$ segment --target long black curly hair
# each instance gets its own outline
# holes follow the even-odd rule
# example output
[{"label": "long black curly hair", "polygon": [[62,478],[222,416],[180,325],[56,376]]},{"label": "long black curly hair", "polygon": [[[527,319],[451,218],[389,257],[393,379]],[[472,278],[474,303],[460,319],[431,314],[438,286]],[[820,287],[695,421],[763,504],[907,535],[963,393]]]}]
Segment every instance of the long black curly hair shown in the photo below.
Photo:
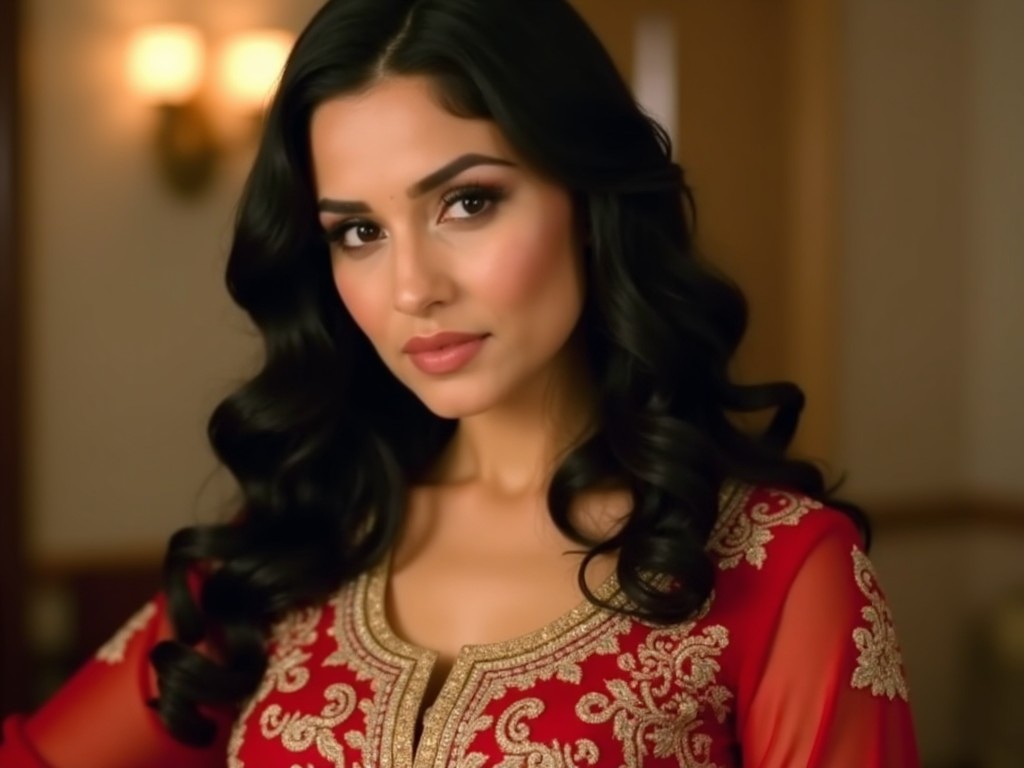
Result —
[{"label": "long black curly hair", "polygon": [[[579,327],[598,400],[591,432],[564,457],[549,483],[548,502],[554,524],[589,552],[580,568],[580,585],[591,600],[582,572],[596,553],[617,552],[617,578],[634,614],[658,623],[680,622],[693,614],[712,592],[714,568],[704,548],[717,516],[719,491],[727,478],[788,487],[822,499],[829,492],[816,466],[785,457],[804,400],[799,388],[787,382],[744,387],[730,380],[728,366],[745,330],[748,315],[742,293],[698,258],[692,240],[693,202],[663,130],[642,112],[600,42],[565,0],[329,0],[298,39],[268,114],[260,147],[241,201],[227,272],[227,288],[262,333],[266,358],[260,373],[218,405],[209,422],[209,441],[241,486],[244,507],[232,523],[185,528],[172,536],[165,560],[165,587],[176,639],[160,643],[152,653],[161,692],[154,705],[173,736],[198,746],[214,739],[214,727],[200,707],[242,701],[257,688],[267,664],[266,639],[271,624],[296,607],[317,603],[386,556],[401,523],[409,483],[433,463],[456,425],[433,414],[388,372],[341,302],[332,279],[329,251],[318,222],[309,146],[310,114],[326,99],[368,88],[381,77],[429,76],[445,108],[458,117],[492,119],[525,162],[570,190],[586,237],[586,296]],[[575,527],[568,511],[575,496],[611,483],[630,490],[634,506],[622,527],[607,540],[592,541]],[[736,426],[732,414],[768,409],[773,413],[766,431],[751,435]],[[196,601],[188,583],[198,566],[206,572]],[[219,648],[216,661],[194,649],[204,639]],[[652,576],[668,577],[678,588],[666,592]]]}]

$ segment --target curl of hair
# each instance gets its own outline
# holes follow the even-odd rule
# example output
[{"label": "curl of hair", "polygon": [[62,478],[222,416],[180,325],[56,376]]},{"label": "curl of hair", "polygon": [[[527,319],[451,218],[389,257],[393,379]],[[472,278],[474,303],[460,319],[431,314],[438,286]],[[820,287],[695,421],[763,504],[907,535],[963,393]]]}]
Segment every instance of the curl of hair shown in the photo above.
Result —
[{"label": "curl of hair", "polygon": [[[596,553],[618,552],[618,577],[633,614],[661,623],[682,622],[706,601],[713,586],[713,565],[704,548],[717,517],[719,491],[727,478],[792,488],[822,499],[829,494],[817,467],[785,457],[803,405],[802,393],[789,382],[745,387],[730,380],[728,365],[744,333],[748,314],[742,294],[694,253],[692,199],[663,130],[640,110],[602,46],[565,0],[330,0],[302,33],[287,63],[238,212],[227,272],[228,289],[262,334],[266,358],[259,373],[220,404],[209,421],[209,441],[241,486],[245,505],[232,523],[186,528],[171,538],[165,563],[165,586],[176,637],[153,649],[161,695],[152,703],[175,738],[196,745],[210,743],[214,729],[201,707],[243,700],[257,688],[267,666],[266,641],[273,623],[298,607],[317,603],[386,556],[400,526],[408,484],[427,469],[456,426],[434,415],[389,373],[341,304],[333,284],[328,248],[318,224],[308,136],[311,114],[323,100],[365,89],[384,76],[428,77],[442,106],[459,117],[492,119],[524,161],[562,183],[572,193],[585,237],[586,300],[579,326],[599,400],[591,432],[562,460],[549,485],[548,502],[554,524],[588,551],[580,569],[580,587],[594,601],[582,574]],[[576,495],[613,484],[630,490],[634,507],[622,527],[607,541],[590,541],[574,524],[569,510]],[[736,428],[729,414],[774,410],[769,427],[759,435]],[[211,564],[196,597],[189,587],[190,572]],[[204,638],[218,647],[219,661],[212,661],[194,648]],[[856,508],[843,507],[864,527]],[[664,576],[678,587],[658,588]]]}]

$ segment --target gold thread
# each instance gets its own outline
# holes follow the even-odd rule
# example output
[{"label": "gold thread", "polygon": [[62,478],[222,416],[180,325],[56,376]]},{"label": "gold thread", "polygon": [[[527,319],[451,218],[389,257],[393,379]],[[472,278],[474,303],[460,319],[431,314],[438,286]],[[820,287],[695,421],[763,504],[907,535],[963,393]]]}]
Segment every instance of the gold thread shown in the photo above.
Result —
[{"label": "gold thread", "polygon": [[766,544],[774,539],[773,528],[780,526],[795,526],[809,511],[822,508],[822,504],[808,497],[776,489],[765,489],[770,500],[758,502],[748,509],[747,501],[754,490],[753,486],[742,485],[733,493],[731,504],[725,508],[709,539],[708,551],[717,556],[719,569],[724,570],[734,568],[744,561],[758,569],[762,567],[767,558]]},{"label": "gold thread", "polygon": [[227,768],[244,768],[244,762],[239,756],[243,743],[248,721],[259,704],[273,691],[288,693],[299,691],[308,683],[310,675],[308,668],[304,666],[312,656],[305,648],[313,644],[317,638],[317,628],[322,616],[322,608],[309,608],[292,614],[274,628],[271,635],[271,652],[266,672],[260,686],[244,707],[232,730],[227,749]]},{"label": "gold thread", "polygon": [[383,589],[378,589],[373,580],[379,568],[359,577],[351,589],[338,599],[334,629],[338,648],[325,662],[325,666],[344,665],[355,671],[359,678],[369,680],[374,694],[373,701],[366,706],[366,733],[361,739],[365,765],[377,768],[409,768],[412,764],[417,713],[426,689],[436,656],[433,652],[413,647],[393,635],[387,625],[384,613]]},{"label": "gold thread", "polygon": [[859,652],[856,668],[851,679],[851,685],[857,689],[870,688],[872,695],[885,696],[891,701],[898,695],[903,701],[908,701],[908,688],[904,674],[902,660],[891,611],[878,585],[877,576],[872,563],[858,547],[854,546],[851,551],[854,568],[854,576],[858,587],[870,603],[861,609],[861,617],[867,621],[869,627],[857,627],[853,632],[853,640]]},{"label": "gold thread", "polygon": [[333,768],[344,768],[345,762],[342,747],[337,741],[334,729],[348,719],[356,707],[357,697],[353,687],[338,683],[328,686],[324,693],[326,703],[318,715],[303,715],[296,713],[285,713],[279,704],[272,704],[263,711],[259,719],[262,735],[267,739],[279,739],[286,750],[296,753],[304,752],[315,744],[319,755],[331,761]]},{"label": "gold thread", "polygon": [[[496,719],[483,712],[511,691],[526,691],[539,680],[557,680],[576,686],[583,682],[582,662],[596,655],[619,654],[619,665],[628,678],[604,682],[611,697],[584,690],[575,711],[600,721],[605,712],[614,721],[616,737],[625,725],[652,737],[656,754],[684,752],[695,765],[710,765],[711,736],[695,732],[703,722],[698,715],[707,710],[722,723],[732,694],[713,679],[719,670],[717,656],[728,643],[728,630],[719,626],[705,628],[699,636],[688,637],[696,622],[706,615],[710,600],[701,616],[679,627],[651,630],[640,648],[621,654],[621,638],[644,623],[601,609],[587,601],[539,629],[512,640],[462,647],[432,706],[425,711],[418,748],[414,742],[418,716],[437,653],[411,645],[394,634],[387,621],[385,599],[390,562],[386,560],[344,587],[328,602],[334,613],[327,632],[338,644],[320,666],[348,668],[373,694],[358,700],[353,687],[337,682],[325,690],[326,704],[318,715],[287,714],[276,701],[260,715],[264,737],[281,737],[285,748],[298,752],[315,745],[322,756],[341,766],[344,761],[341,742],[362,754],[361,765],[376,768],[406,768],[444,764],[467,768],[482,768],[489,758],[470,749],[477,735],[493,728],[507,757],[501,766],[534,765],[555,768],[577,768],[597,764],[597,746],[588,739],[547,745],[531,742],[529,720],[542,714],[535,698],[514,699]],[[304,649],[315,641],[322,613],[318,610],[297,615],[275,628],[271,661],[266,677],[237,722],[229,745],[229,768],[244,768],[239,756],[247,721],[271,691],[295,692],[308,683],[310,653]],[[759,568],[772,533],[735,536],[752,488],[741,483],[726,483],[720,495],[720,514],[711,541],[721,547],[744,547],[727,555],[738,563],[742,556]],[[759,525],[794,524],[805,511],[792,496],[793,509],[778,511],[765,502],[758,505]],[[660,714],[629,709],[627,691],[662,695]],[[685,720],[685,743],[679,748],[657,718],[673,710]],[[594,593],[621,606],[625,601],[614,573]],[[358,709],[365,717],[365,729],[345,732],[339,741],[338,727]],[[655,680],[670,656],[687,669],[679,678]],[[632,747],[622,743],[627,765]]]},{"label": "gold thread", "polygon": [[530,726],[525,720],[538,717],[545,710],[545,704],[538,698],[532,697],[519,700],[510,705],[499,717],[495,731],[496,740],[505,757],[495,768],[521,768],[525,766],[540,768],[577,768],[597,765],[600,755],[599,749],[591,739],[578,739],[571,744],[562,744],[556,739],[549,745],[530,741]]},{"label": "gold thread", "polygon": [[151,601],[145,604],[105,643],[96,651],[95,656],[97,661],[111,665],[119,664],[124,661],[128,644],[135,635],[143,631],[157,612],[156,604]]},{"label": "gold thread", "polygon": [[[467,737],[472,734],[463,723],[474,718],[461,694],[479,692],[475,673],[487,669],[509,669],[526,666],[584,636],[609,617],[585,599],[572,610],[539,629],[510,640],[462,647],[430,710],[424,717],[422,731],[413,761],[414,765],[431,765],[439,754],[449,754],[457,736]],[[368,631],[364,635],[388,655],[415,664],[420,678],[417,685],[409,685],[401,694],[401,711],[395,722],[394,738],[401,743],[403,755],[408,742],[408,755],[412,753],[412,737],[425,688],[437,656],[434,652],[416,647],[399,638],[391,629],[386,619],[385,598],[389,564],[386,560],[371,572],[357,591],[357,600],[362,599],[364,608],[355,614],[365,616]],[[533,679],[558,674],[571,676],[579,673],[571,668],[572,663],[563,659],[560,664],[533,672]],[[599,599],[610,600],[618,593],[618,582],[613,572],[594,592]],[[395,768],[405,768],[409,763],[395,760]],[[598,643],[586,653],[609,645]]]},{"label": "gold thread", "polygon": [[592,724],[613,721],[615,738],[622,744],[624,764],[629,768],[641,768],[648,753],[648,743],[655,758],[672,757],[689,768],[711,768],[711,736],[696,731],[704,724],[703,716],[710,713],[720,725],[730,713],[729,701],[734,696],[725,686],[718,683],[717,676],[721,670],[718,658],[729,643],[729,631],[721,625],[706,626],[699,634],[691,635],[696,620],[681,626],[652,630],[635,652],[622,654],[618,659],[619,667],[628,677],[605,681],[608,694],[593,692],[581,696],[576,707],[577,716],[584,722]]}]

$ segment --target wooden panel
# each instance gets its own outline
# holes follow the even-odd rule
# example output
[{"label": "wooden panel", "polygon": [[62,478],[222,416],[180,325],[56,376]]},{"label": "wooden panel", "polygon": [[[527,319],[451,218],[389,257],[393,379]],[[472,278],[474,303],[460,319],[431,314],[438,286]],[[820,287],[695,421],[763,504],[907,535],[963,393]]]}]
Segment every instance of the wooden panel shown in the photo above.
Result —
[{"label": "wooden panel", "polygon": [[789,215],[788,146],[789,77],[787,51],[788,17],[786,4],[730,0],[716,2],[649,0],[613,4],[604,0],[573,0],[608,48],[622,71],[629,77],[632,63],[634,30],[641,13],[653,12],[663,15],[674,25],[677,41],[679,107],[676,155],[695,191],[698,209],[699,241],[707,256],[740,283],[752,306],[753,322],[741,356],[740,371],[751,378],[777,377],[786,373],[788,282],[786,270],[786,238]]},{"label": "wooden panel", "polygon": [[631,74],[634,30],[641,13],[659,13],[674,25],[677,41],[679,107],[676,155],[696,193],[700,244],[706,255],[739,283],[750,301],[753,321],[737,365],[740,375],[752,380],[781,377],[789,373],[788,357],[790,282],[787,267],[787,242],[790,213],[789,175],[790,79],[788,48],[790,29],[789,9],[785,2],[756,2],[752,0],[640,0],[624,3],[603,0],[572,0],[603,41],[628,79]]},{"label": "wooden panel", "polygon": [[801,454],[832,460],[838,449],[840,337],[839,276],[841,254],[840,211],[842,62],[839,0],[789,0],[788,78],[790,83],[788,165],[790,199],[785,267],[788,283],[787,362],[786,375],[799,382],[807,395],[807,407],[796,447]]},{"label": "wooden panel", "polygon": [[608,0],[570,0],[572,4],[586,20],[608,50],[620,71],[628,79],[632,76],[633,32],[639,10],[643,7],[643,3],[608,2]]},{"label": "wooden panel", "polygon": [[602,0],[575,0],[575,4],[590,22],[627,76],[632,62],[632,36],[639,14],[653,11],[670,19],[676,32],[679,92],[677,155],[696,193],[699,244],[706,256],[740,284],[751,306],[751,325],[735,366],[739,377],[747,382],[781,378],[796,380],[808,393],[809,405],[798,446],[801,452],[827,461],[833,454],[835,438],[837,320],[835,275],[838,262],[838,167],[839,81],[837,0],[788,0],[768,3],[751,0],[643,0],[617,4]]},{"label": "wooden panel", "polygon": [[788,294],[786,274],[786,222],[788,218],[787,137],[786,4],[729,0],[694,2],[665,3],[673,12],[677,31],[680,87],[678,154],[696,191],[700,243],[708,257],[739,282],[751,305],[751,325],[736,368],[744,379],[758,380],[786,375]]},{"label": "wooden panel", "polygon": [[912,536],[947,529],[991,529],[1003,531],[1008,535],[1024,537],[1024,499],[1004,498],[985,496],[962,495],[962,496],[922,497],[895,499],[861,500],[871,520],[873,530],[878,534],[887,536],[895,534]]},{"label": "wooden panel", "polygon": [[17,107],[19,91],[18,40],[19,17],[17,0],[0,0],[0,714],[23,708],[27,701],[24,644],[24,552],[20,470],[22,460],[20,448],[20,300],[18,192],[19,188]]}]

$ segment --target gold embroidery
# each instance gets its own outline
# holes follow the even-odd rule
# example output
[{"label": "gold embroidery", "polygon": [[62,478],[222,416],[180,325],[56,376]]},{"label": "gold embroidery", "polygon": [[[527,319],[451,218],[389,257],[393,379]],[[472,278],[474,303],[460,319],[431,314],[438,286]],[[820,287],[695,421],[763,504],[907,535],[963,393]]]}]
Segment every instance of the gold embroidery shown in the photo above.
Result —
[{"label": "gold embroidery", "polygon": [[[602,612],[590,603],[584,603],[545,629],[519,639],[496,644],[466,647],[459,656],[435,703],[430,717],[425,720],[417,764],[432,765],[440,756],[451,755],[447,763],[468,768],[475,767],[476,753],[468,751],[479,732],[491,727],[492,719],[482,713],[488,705],[504,696],[512,689],[526,691],[541,680],[557,679],[577,685],[582,677],[581,662],[596,655],[615,653],[619,650],[619,636],[628,632],[633,625],[629,618]],[[598,590],[598,597],[611,599],[618,587],[614,577]]]},{"label": "gold embroidery", "polygon": [[859,627],[853,631],[853,639],[859,652],[856,668],[851,679],[851,685],[858,689],[870,687],[872,695],[878,696],[885,695],[891,700],[898,696],[906,702],[908,698],[908,688],[903,672],[902,661],[891,612],[879,587],[872,563],[860,549],[854,546],[852,552],[855,579],[859,588],[871,604],[861,609],[861,615],[869,624],[871,628]]},{"label": "gold embroidery", "polygon": [[[527,719],[538,717],[544,710],[544,704],[539,698],[525,698],[510,705],[499,718],[495,732],[495,737],[504,757],[494,768],[576,768],[596,765],[600,756],[598,748],[594,742],[588,739],[578,739],[572,744],[561,744],[555,739],[550,746],[530,741],[530,728]],[[460,763],[459,768],[475,768],[484,764],[486,756],[473,752],[464,763]]]},{"label": "gold embroidery", "polygon": [[325,660],[324,666],[344,666],[354,671],[358,680],[367,680],[374,695],[372,700],[362,700],[359,706],[366,716],[364,734],[352,732],[345,735],[346,743],[362,751],[363,765],[378,768],[406,767],[412,765],[416,719],[436,656],[433,652],[413,647],[391,633],[386,623],[384,600],[386,577],[383,566],[358,578],[351,590],[346,590],[335,602],[336,618],[331,630],[337,642],[337,650]]},{"label": "gold embroidery", "polygon": [[[569,682],[578,681],[582,674],[578,663],[592,654],[618,652],[617,636],[629,630],[631,623],[627,618],[608,615],[586,600],[574,609],[539,630],[516,639],[490,644],[464,646],[457,658],[432,707],[425,714],[414,764],[426,766],[445,758],[445,765],[473,766],[476,757],[465,753],[476,734],[489,727],[492,721],[481,714],[488,703],[513,688],[524,690],[538,680],[555,678]],[[338,655],[355,668],[353,648],[359,650],[359,664],[380,665],[383,660],[401,670],[401,678],[393,683],[399,704],[387,706],[376,733],[393,735],[382,742],[395,745],[390,754],[382,753],[380,764],[404,768],[412,764],[412,745],[417,716],[436,655],[431,651],[412,646],[395,635],[387,623],[384,606],[387,571],[386,562],[358,582],[355,599],[356,603],[354,630],[358,640]],[[595,591],[599,599],[612,599],[619,589],[614,574]]]},{"label": "gold embroidery", "polygon": [[[276,702],[259,715],[259,725],[266,738],[278,738],[291,751],[315,748],[334,765],[343,764],[342,746],[361,752],[361,765],[377,768],[405,768],[438,764],[473,768],[491,764],[492,757],[469,751],[479,733],[492,729],[506,755],[503,768],[533,765],[556,768],[585,768],[599,762],[596,744],[585,738],[569,743],[536,744],[531,739],[531,721],[544,711],[537,699],[512,699],[497,721],[483,712],[512,691],[526,692],[540,680],[557,680],[574,686],[583,683],[584,661],[592,656],[622,654],[620,639],[638,625],[628,617],[604,612],[587,602],[536,632],[510,641],[463,648],[432,707],[424,713],[418,751],[413,754],[417,721],[436,653],[404,643],[387,625],[384,602],[388,562],[380,566],[345,586],[327,603],[335,613],[327,632],[337,644],[320,668],[345,667],[372,691],[372,698],[358,698],[357,688],[337,682],[325,691],[326,703],[318,714],[288,713]],[[577,714],[591,706],[593,722],[611,722],[618,737],[621,723],[636,730],[637,742],[622,745],[637,760],[653,748],[656,755],[674,753],[674,732],[683,740],[680,749],[708,765],[711,738],[696,732],[710,711],[721,723],[732,694],[713,680],[718,672],[717,656],[728,643],[728,633],[723,627],[712,627],[696,638],[688,638],[693,622],[670,630],[656,631],[643,647],[620,657],[620,664],[629,674],[612,700],[597,693],[598,700],[579,702]],[[240,717],[229,744],[229,768],[244,768],[238,757],[247,722],[272,691],[286,692],[300,690],[310,679],[311,655],[306,648],[317,639],[319,612],[292,618],[275,631],[273,654],[263,683]],[[750,486],[728,483],[720,496],[720,523],[744,512]],[[614,575],[596,591],[600,598],[622,600]],[[364,715],[363,726],[343,733],[338,727],[358,711]],[[674,653],[677,667],[666,666],[659,681],[652,678]],[[614,680],[606,688],[615,695]],[[655,664],[659,652],[666,658]],[[645,704],[655,708],[644,714]]]},{"label": "gold embroidery", "polygon": [[781,525],[794,526],[808,511],[823,507],[819,502],[801,495],[773,489],[767,491],[771,496],[770,501],[757,502],[746,515],[745,507],[752,488],[748,487],[734,495],[733,502],[723,513],[711,535],[708,546],[709,551],[718,556],[718,567],[723,570],[736,567],[743,560],[760,570],[767,557],[765,545],[774,539],[774,535],[771,529]]},{"label": "gold embroidery", "polygon": [[283,714],[282,706],[276,704],[266,707],[260,718],[261,731],[266,739],[280,738],[283,746],[290,752],[304,752],[315,743],[319,754],[330,761],[335,768],[344,768],[345,763],[343,751],[332,730],[345,721],[355,709],[357,698],[352,686],[340,683],[329,686],[324,693],[327,703],[318,715]]},{"label": "gold embroidery", "polygon": [[96,652],[95,657],[98,661],[111,665],[120,663],[124,660],[127,647],[131,639],[138,633],[144,630],[157,611],[155,603],[149,602],[144,605]]},{"label": "gold embroidery", "polygon": [[579,700],[576,707],[577,716],[586,723],[602,723],[612,720],[614,736],[622,743],[625,767],[640,768],[649,752],[658,758],[674,757],[681,766],[710,768],[711,739],[707,734],[695,733],[704,723],[702,716],[708,709],[720,724],[727,718],[732,692],[716,682],[720,667],[717,658],[729,642],[729,630],[719,625],[705,627],[699,635],[691,635],[694,621],[680,627],[653,630],[635,654],[626,653],[619,657],[619,666],[629,677],[605,681],[610,696],[600,693],[588,693]]},{"label": "gold embroidery", "polygon": [[247,722],[258,705],[272,692],[290,693],[300,690],[307,684],[310,674],[308,668],[303,666],[312,656],[305,648],[314,643],[317,638],[316,630],[322,615],[321,608],[309,608],[291,615],[274,628],[271,638],[273,648],[264,677],[258,689],[246,705],[236,722],[229,740],[227,762],[228,768],[244,768],[244,763],[238,756],[243,743]]}]

